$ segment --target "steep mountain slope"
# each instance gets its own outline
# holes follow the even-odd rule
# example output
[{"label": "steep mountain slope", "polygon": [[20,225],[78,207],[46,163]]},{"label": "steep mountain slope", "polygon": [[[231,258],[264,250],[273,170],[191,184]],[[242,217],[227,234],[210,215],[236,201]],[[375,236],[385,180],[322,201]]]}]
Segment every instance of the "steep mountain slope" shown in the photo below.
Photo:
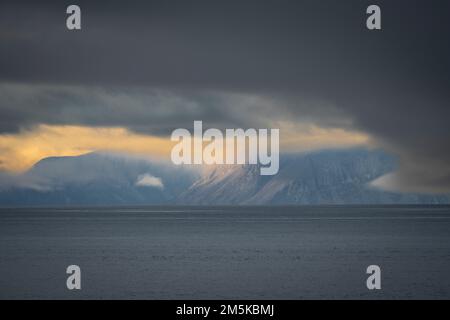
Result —
[{"label": "steep mountain slope", "polygon": [[191,204],[267,204],[271,205],[294,204],[384,204],[407,203],[415,204],[422,203],[449,203],[449,197],[445,196],[402,194],[387,192],[370,187],[370,182],[395,168],[395,160],[383,152],[377,150],[371,151],[364,149],[354,149],[350,150],[330,150],[304,154],[284,155],[280,160],[280,170],[278,174],[273,176],[260,176],[258,165],[230,166],[225,170],[219,167],[213,168],[179,197],[179,202]]},{"label": "steep mountain slope", "polygon": [[201,178],[197,181],[187,190],[178,196],[178,203],[193,204],[224,205],[243,203],[257,193],[261,188],[269,180],[268,176],[261,176],[257,165],[227,165],[225,166],[209,166],[205,167]]}]

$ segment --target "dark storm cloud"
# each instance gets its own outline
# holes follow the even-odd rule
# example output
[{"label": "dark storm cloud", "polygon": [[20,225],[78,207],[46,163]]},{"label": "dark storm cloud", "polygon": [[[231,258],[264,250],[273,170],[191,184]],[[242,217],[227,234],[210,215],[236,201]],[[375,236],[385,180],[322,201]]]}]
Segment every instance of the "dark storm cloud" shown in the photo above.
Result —
[{"label": "dark storm cloud", "polygon": [[[450,29],[450,3],[446,1],[362,1],[164,1],[137,2],[113,1],[2,2],[0,9],[0,80],[4,83],[19,83],[24,91],[48,86],[53,88],[31,94],[25,103],[5,89],[0,97],[0,131],[9,132],[38,123],[72,123],[94,125],[124,125],[136,130],[146,128],[151,131],[164,132],[173,125],[177,127],[200,114],[202,119],[241,125],[259,123],[263,118],[282,115],[293,120],[309,118],[332,125],[341,122],[369,133],[390,150],[400,155],[402,162],[395,183],[428,191],[450,190],[450,57],[449,33]],[[274,98],[255,115],[255,108],[246,107],[245,99],[233,106],[233,99],[213,97],[203,93],[208,91]],[[82,31],[65,30],[65,8],[74,2],[82,7]],[[374,2],[382,8],[382,31],[370,31],[365,28],[365,8]],[[178,103],[164,103],[147,92],[155,87],[174,92]],[[115,94],[133,97],[122,107],[109,99]],[[193,110],[185,106],[183,100],[192,101]],[[304,101],[323,101],[308,106]],[[84,93],[101,87],[90,96]]]},{"label": "dark storm cloud", "polygon": [[[288,116],[281,117],[285,113],[291,113],[289,107],[289,101],[276,100],[270,97],[251,94],[223,92],[209,90],[200,92],[189,90],[167,90],[159,88],[113,86],[113,87],[69,85],[37,84],[0,84],[0,95],[2,101],[0,125],[3,132],[13,133],[18,132],[22,129],[32,128],[36,124],[106,126],[124,126],[134,131],[159,135],[169,135],[176,127],[191,127],[194,120],[201,119],[211,127],[224,128],[236,126],[245,127],[249,126],[256,127],[267,126],[270,119],[287,120]],[[315,118],[326,109],[329,114],[337,113],[336,107],[321,105],[315,114]],[[303,106],[311,106],[310,102],[304,101]]]}]

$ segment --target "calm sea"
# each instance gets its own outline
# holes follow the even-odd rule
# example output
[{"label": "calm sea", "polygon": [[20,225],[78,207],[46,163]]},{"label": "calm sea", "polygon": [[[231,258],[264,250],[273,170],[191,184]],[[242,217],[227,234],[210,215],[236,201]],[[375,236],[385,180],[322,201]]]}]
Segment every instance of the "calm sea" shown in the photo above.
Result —
[{"label": "calm sea", "polygon": [[[23,298],[36,299],[106,298],[141,299],[296,299],[323,298],[340,299],[419,298],[450,299],[450,207],[442,206],[326,206],[322,207],[180,207],[64,208],[0,209],[0,298],[7,299]],[[69,291],[66,287],[66,267],[73,264],[80,266],[82,288],[78,291]],[[366,286],[366,267],[377,264],[381,269],[381,290],[368,290]]]}]

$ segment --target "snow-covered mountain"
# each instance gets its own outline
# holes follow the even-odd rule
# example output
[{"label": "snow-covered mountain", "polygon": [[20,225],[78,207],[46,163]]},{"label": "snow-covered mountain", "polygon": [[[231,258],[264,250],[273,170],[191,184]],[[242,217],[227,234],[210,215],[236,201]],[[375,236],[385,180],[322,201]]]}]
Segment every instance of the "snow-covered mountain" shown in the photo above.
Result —
[{"label": "snow-covered mountain", "polygon": [[221,165],[217,166],[206,166],[203,171],[201,177],[188,189],[178,197],[178,203],[189,204],[225,205],[232,204],[241,204],[246,202],[257,193],[269,180],[268,176],[261,176],[259,166],[255,165]]},{"label": "snow-covered mountain", "polygon": [[115,154],[92,153],[73,157],[52,157],[43,159],[34,165],[28,172],[19,176],[7,177],[7,183],[0,184],[0,205],[6,206],[21,205],[137,205],[174,203],[179,194],[184,191],[198,179],[199,175],[197,171],[190,169],[132,157],[126,157]]},{"label": "snow-covered mountain", "polygon": [[428,203],[449,203],[449,196],[429,195],[403,194],[382,191],[371,186],[370,182],[383,175],[395,169],[396,162],[394,158],[379,150],[370,151],[365,149],[352,149],[350,150],[333,150],[323,151],[306,154],[294,154],[282,156],[280,160],[280,170],[278,174],[273,176],[259,176],[259,166],[253,165],[222,167],[213,167],[179,197],[179,202],[191,204],[224,205],[230,204],[257,205],[280,205],[287,204],[291,205],[326,204],[386,204],[409,203],[413,204]]},{"label": "snow-covered mountain", "polygon": [[312,153],[283,155],[280,159],[280,169],[278,174],[273,176],[261,176],[259,165],[205,166],[201,169],[189,166],[181,167],[163,163],[109,154],[94,153],[73,157],[54,157],[41,160],[27,172],[19,176],[0,175],[0,206],[49,205],[138,205],[161,204],[216,205],[272,205],[295,204],[429,204],[450,203],[450,197],[443,195],[427,195],[405,194],[387,192],[371,187],[370,182],[379,177],[395,169],[395,159],[380,150],[351,149],[321,151]]}]

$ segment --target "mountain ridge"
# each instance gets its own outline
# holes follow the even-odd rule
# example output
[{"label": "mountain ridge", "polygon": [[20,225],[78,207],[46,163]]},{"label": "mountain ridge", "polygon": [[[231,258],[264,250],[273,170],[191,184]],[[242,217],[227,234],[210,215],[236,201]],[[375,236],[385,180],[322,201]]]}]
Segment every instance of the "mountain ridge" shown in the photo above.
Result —
[{"label": "mountain ridge", "polygon": [[285,154],[280,157],[280,172],[273,176],[260,176],[260,165],[234,165],[195,167],[178,166],[112,154],[92,153],[79,156],[45,158],[38,162],[27,172],[14,178],[8,186],[3,185],[0,190],[0,206],[29,205],[171,205],[325,205],[348,204],[450,204],[449,195],[428,195],[393,193],[374,188],[369,184],[381,176],[396,169],[396,159],[380,150],[369,150],[361,148],[339,150],[327,150],[298,154]]}]

